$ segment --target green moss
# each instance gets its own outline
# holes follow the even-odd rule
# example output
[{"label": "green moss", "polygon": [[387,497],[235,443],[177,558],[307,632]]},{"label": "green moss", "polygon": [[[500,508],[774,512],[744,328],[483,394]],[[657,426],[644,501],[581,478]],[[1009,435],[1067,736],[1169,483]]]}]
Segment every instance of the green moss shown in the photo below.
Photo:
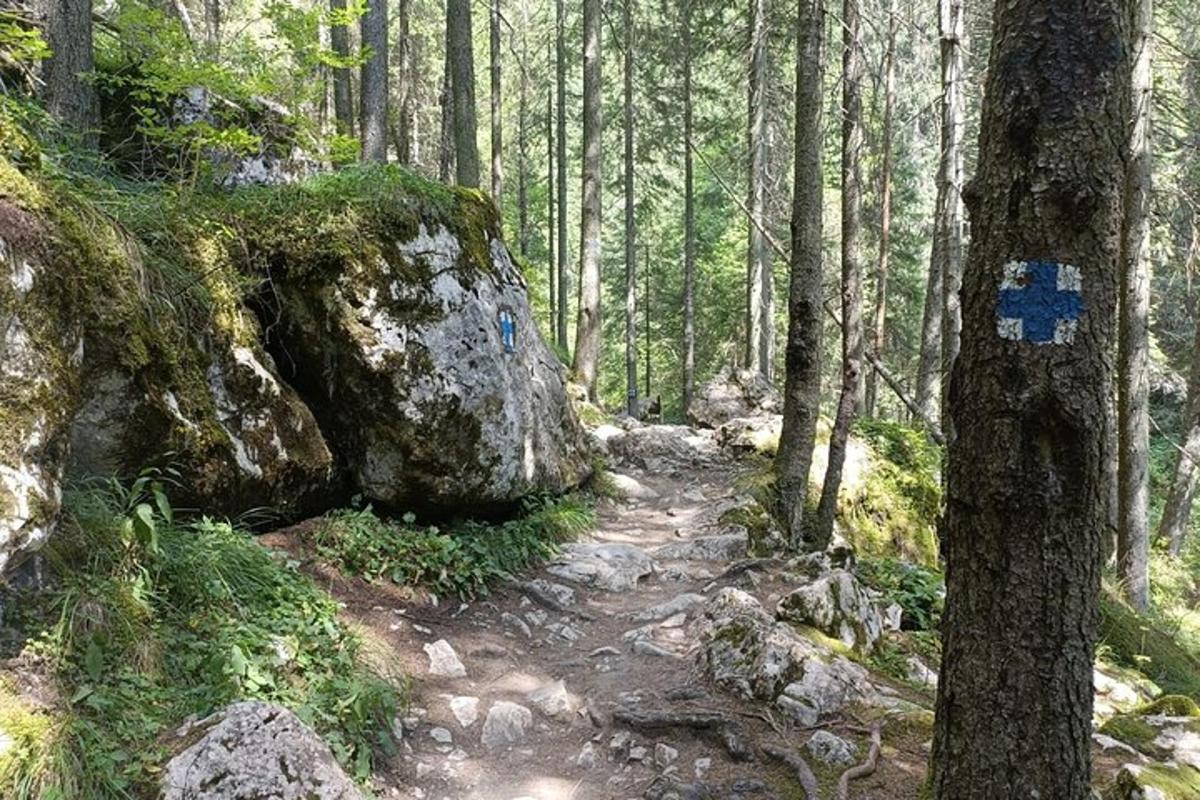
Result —
[{"label": "green moss", "polygon": [[1200,717],[1200,709],[1195,701],[1190,697],[1178,695],[1164,695],[1137,708],[1133,713],[1144,716],[1155,715],[1182,717]]},{"label": "green moss", "polygon": [[1100,732],[1129,745],[1143,752],[1151,751],[1154,740],[1158,737],[1158,730],[1139,716],[1122,714],[1113,717],[1105,722],[1100,728]]},{"label": "green moss", "polygon": [[1131,792],[1146,788],[1158,789],[1167,800],[1200,800],[1200,769],[1190,765],[1146,764],[1148,765],[1132,765],[1121,771],[1117,782],[1119,798],[1129,797]]},{"label": "green moss", "polygon": [[941,489],[938,475],[941,453],[920,430],[882,420],[864,419],[856,422],[855,431],[871,448],[870,467],[865,474],[862,490],[841,500],[839,511],[843,534],[859,553],[866,556],[897,556],[910,562],[932,567],[939,561],[936,525],[941,505]]},{"label": "green moss", "polygon": [[1158,628],[1153,621],[1139,614],[1106,589],[1101,595],[1101,639],[1112,659],[1123,666],[1136,669],[1168,693],[1187,696],[1195,699],[1200,698],[1200,659],[1181,646],[1169,635]]}]

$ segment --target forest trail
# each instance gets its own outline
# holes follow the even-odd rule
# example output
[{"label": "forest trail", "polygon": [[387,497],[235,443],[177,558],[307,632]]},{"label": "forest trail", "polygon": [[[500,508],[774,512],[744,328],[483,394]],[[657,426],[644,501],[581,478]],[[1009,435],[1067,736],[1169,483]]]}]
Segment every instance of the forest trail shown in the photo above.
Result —
[{"label": "forest trail", "polygon": [[[380,796],[435,800],[592,800],[648,797],[778,798],[800,795],[787,771],[753,753],[764,743],[801,747],[809,733],[784,729],[782,720],[713,688],[696,669],[697,625],[706,600],[724,586],[737,586],[769,601],[796,587],[774,580],[768,571],[729,569],[732,561],[744,562],[745,541],[718,520],[722,513],[740,502],[737,477],[744,468],[718,451],[710,435],[681,428],[669,435],[689,437],[704,455],[681,462],[654,458],[647,469],[623,471],[638,482],[640,498],[601,502],[596,528],[577,543],[564,546],[562,557],[473,603],[404,601],[392,587],[335,579],[329,588],[346,604],[348,617],[388,643],[396,668],[413,677],[412,708],[404,720],[400,751],[376,777]],[[915,796],[929,751],[917,740],[902,753],[891,748],[876,774],[854,784],[854,797],[899,800]],[[628,723],[628,712],[717,712],[737,721],[741,743],[730,746],[717,731],[670,727],[656,730]],[[866,740],[833,721],[820,726],[859,743],[859,756],[866,754]],[[835,779],[841,768],[821,780]]]}]

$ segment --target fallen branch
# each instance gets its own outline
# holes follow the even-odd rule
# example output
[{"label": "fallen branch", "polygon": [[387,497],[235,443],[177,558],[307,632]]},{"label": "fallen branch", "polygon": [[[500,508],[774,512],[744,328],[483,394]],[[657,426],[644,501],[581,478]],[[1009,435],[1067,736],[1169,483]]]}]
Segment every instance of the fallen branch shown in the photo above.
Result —
[{"label": "fallen branch", "polygon": [[881,726],[877,723],[871,728],[871,743],[868,755],[864,762],[848,769],[841,776],[838,782],[835,795],[835,800],[849,800],[849,783],[854,780],[869,776],[876,771],[881,748]]},{"label": "fallen branch", "polygon": [[815,776],[804,759],[798,754],[791,750],[771,744],[761,746],[762,751],[767,755],[781,762],[791,770],[805,792],[806,800],[820,800],[819,789]]},{"label": "fallen branch", "polygon": [[[865,357],[870,365],[914,416],[922,422],[928,431],[931,438],[938,444],[945,444],[945,438],[937,422],[930,418],[910,396],[899,381],[878,359],[873,353],[864,352]],[[689,140],[686,144],[699,158],[723,190],[764,237],[764,239],[780,258],[790,262],[790,255],[778,242],[756,216],[752,213],[698,148]],[[822,307],[839,328],[842,322],[827,300]]]}]

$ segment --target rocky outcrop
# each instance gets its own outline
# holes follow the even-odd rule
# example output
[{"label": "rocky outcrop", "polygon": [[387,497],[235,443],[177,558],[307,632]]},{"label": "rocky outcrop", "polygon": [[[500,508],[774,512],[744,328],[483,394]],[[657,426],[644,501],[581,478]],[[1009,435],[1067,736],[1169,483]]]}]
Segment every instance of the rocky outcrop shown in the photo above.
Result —
[{"label": "rocky outcrop", "polygon": [[702,645],[699,658],[701,667],[719,686],[744,699],[772,703],[802,727],[812,726],[823,716],[838,712],[849,703],[873,701],[876,692],[863,668],[799,633],[788,624],[772,617],[753,596],[734,588],[724,588],[707,605],[698,633]]},{"label": "rocky outcrop", "polygon": [[882,619],[878,609],[868,594],[851,572],[837,568],[786,595],[778,604],[777,616],[782,620],[814,628],[841,641],[845,646],[863,653],[872,652],[882,633]]},{"label": "rocky outcrop", "polygon": [[64,484],[96,475],[130,476],[152,466],[174,475],[170,492],[175,505],[228,516],[264,506],[286,514],[313,512],[356,493],[385,507],[434,506],[459,510],[510,503],[531,492],[567,490],[589,476],[591,452],[566,396],[564,370],[541,340],[528,306],[525,283],[499,234],[495,211],[479,193],[428,184],[397,170],[380,169],[367,193],[359,177],[325,176],[314,185],[245,189],[230,195],[155,198],[154,226],[119,225],[37,176],[27,177],[0,159],[0,565],[43,543],[53,529]]},{"label": "rocky outcrop", "polygon": [[205,719],[181,729],[177,736],[186,747],[169,761],[163,774],[161,795],[164,800],[274,800],[278,798],[305,798],[309,800],[362,800],[363,795],[340,767],[326,744],[294,714],[285,708],[258,701],[238,702]]},{"label": "rocky outcrop", "polygon": [[619,464],[657,473],[711,464],[720,457],[720,452],[714,441],[711,431],[695,430],[673,425],[648,425],[633,427],[619,434],[606,431],[605,443],[608,453]]},{"label": "rocky outcrop", "polygon": [[421,219],[412,232],[374,243],[362,257],[335,264],[326,271],[287,270],[276,284],[283,323],[274,332],[278,346],[294,360],[292,371],[361,493],[391,506],[428,502],[449,507],[509,502],[536,490],[560,491],[575,485],[589,473],[586,442],[565,394],[563,367],[541,338],[527,302],[526,285],[481,198],[466,196],[459,199],[461,213],[476,214],[480,227],[465,234],[453,232],[443,220]]},{"label": "rocky outcrop", "polygon": [[754,371],[725,368],[698,390],[687,411],[689,423],[699,427],[717,428],[733,419],[778,414],[782,413],[782,401],[777,390],[765,377]]}]

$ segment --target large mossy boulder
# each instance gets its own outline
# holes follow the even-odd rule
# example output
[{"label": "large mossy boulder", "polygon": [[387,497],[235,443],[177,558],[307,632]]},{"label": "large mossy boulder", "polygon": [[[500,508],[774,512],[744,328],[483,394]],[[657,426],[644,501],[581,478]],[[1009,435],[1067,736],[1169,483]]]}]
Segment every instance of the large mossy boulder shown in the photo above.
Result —
[{"label": "large mossy boulder", "polygon": [[11,557],[37,547],[53,530],[64,487],[92,476],[133,476],[149,466],[171,477],[175,505],[228,516],[263,507],[288,515],[317,511],[354,493],[390,506],[431,505],[464,511],[507,503],[534,492],[566,490],[587,477],[591,463],[584,435],[566,398],[564,370],[541,340],[531,314],[522,275],[501,238],[495,209],[480,193],[424,182],[396,168],[365,169],[325,176],[294,186],[176,194],[152,187],[122,194],[102,185],[68,182],[0,161],[0,572]]},{"label": "large mossy boulder", "polygon": [[363,209],[353,247],[328,251],[319,260],[303,256],[304,242],[266,241],[260,257],[277,266],[273,310],[282,322],[271,330],[271,345],[290,359],[288,375],[314,409],[359,492],[390,507],[430,505],[454,508],[507,503],[537,491],[562,491],[578,484],[590,471],[588,444],[566,394],[564,368],[541,338],[528,303],[526,282],[502,239],[493,205],[475,191],[449,191],[425,204],[398,191],[378,209]]}]

